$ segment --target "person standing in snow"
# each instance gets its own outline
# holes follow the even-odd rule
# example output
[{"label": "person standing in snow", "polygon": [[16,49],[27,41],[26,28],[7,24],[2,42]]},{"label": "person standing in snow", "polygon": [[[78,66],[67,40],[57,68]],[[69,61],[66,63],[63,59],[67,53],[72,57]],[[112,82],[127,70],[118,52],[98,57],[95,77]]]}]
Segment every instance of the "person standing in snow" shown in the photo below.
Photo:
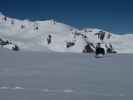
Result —
[{"label": "person standing in snow", "polygon": [[100,34],[100,40],[103,41],[105,36],[105,32],[102,31]]},{"label": "person standing in snow", "polygon": [[1,23],[3,23],[7,21],[7,17],[6,16],[2,16],[1,19]]},{"label": "person standing in snow", "polygon": [[3,19],[6,23],[7,20],[7,17],[5,16],[4,15]]},{"label": "person standing in snow", "polygon": [[94,34],[98,36],[98,40],[99,38],[102,42],[103,41],[105,37],[105,33],[106,32],[100,31],[97,33]]},{"label": "person standing in snow", "polygon": [[38,30],[40,28],[37,26],[36,25],[35,30]]},{"label": "person standing in snow", "polygon": [[107,49],[107,53],[111,54],[112,53],[117,53],[114,49],[111,43],[107,44],[109,45],[106,44],[105,46]]},{"label": "person standing in snow", "polygon": [[48,45],[52,42],[52,36],[50,35],[48,35],[47,41]]},{"label": "person standing in snow", "polygon": [[110,39],[111,37],[111,33],[108,33],[107,39]]},{"label": "person standing in snow", "polygon": [[101,43],[97,43],[96,50],[95,54],[96,52],[96,56],[101,55],[99,54],[105,55],[105,51],[104,48],[101,47]]},{"label": "person standing in snow", "polygon": [[25,27],[25,25],[21,25],[21,29],[24,29]]},{"label": "person standing in snow", "polygon": [[100,39],[100,33],[96,33],[94,34],[98,36],[98,39]]},{"label": "person standing in snow", "polygon": [[34,23],[34,30],[39,30],[39,26],[38,23]]}]

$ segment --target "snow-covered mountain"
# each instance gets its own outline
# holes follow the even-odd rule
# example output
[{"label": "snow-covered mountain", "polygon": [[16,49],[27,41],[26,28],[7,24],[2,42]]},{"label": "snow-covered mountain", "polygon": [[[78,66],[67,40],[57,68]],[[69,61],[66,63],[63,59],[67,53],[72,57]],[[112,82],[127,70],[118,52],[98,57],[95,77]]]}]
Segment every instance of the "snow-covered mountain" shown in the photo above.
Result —
[{"label": "snow-covered mountain", "polygon": [[66,52],[80,52],[78,53],[85,52],[95,52],[95,48],[97,44],[97,43],[101,43],[104,48],[106,49],[111,48],[113,53],[115,52],[122,53],[133,53],[133,43],[132,45],[133,39],[133,34],[119,35],[113,34],[109,32],[100,29],[88,28],[80,30],[76,28],[70,26],[56,21],[54,20],[38,21],[20,20],[4,16],[1,12],[0,14],[0,45],[7,48],[12,49],[16,48],[21,50],[38,51],[47,51]]}]

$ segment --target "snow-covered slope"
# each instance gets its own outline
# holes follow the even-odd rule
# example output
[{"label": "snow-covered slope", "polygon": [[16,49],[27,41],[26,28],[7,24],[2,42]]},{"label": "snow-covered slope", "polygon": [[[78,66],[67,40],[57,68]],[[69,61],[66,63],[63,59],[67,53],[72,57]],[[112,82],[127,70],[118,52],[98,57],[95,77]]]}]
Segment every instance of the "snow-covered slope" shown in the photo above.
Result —
[{"label": "snow-covered slope", "polygon": [[[96,44],[100,42],[103,46],[104,48],[108,48],[106,47],[111,44],[111,46],[114,48],[112,49],[116,51],[119,53],[133,53],[133,43],[132,45],[133,39],[133,35],[116,35],[106,31],[98,29],[94,29],[90,28],[80,30],[75,28],[68,25],[63,24],[59,22],[57,22],[53,20],[39,21],[19,20],[12,18],[7,17],[0,13],[0,38],[6,40],[10,41],[10,46],[12,43],[13,47],[14,45],[18,46],[21,50],[38,51],[47,51],[66,52],[83,52],[88,43],[92,51],[95,51]],[[99,33],[102,32],[104,33],[104,37],[103,40],[100,40],[97,33]],[[3,46],[4,47],[6,46],[8,49],[8,44]]]},{"label": "snow-covered slope", "polygon": [[22,51],[18,52],[14,52],[10,50],[4,49],[0,49],[0,100],[133,100],[133,78],[132,80],[133,72],[133,66],[132,68],[133,63],[132,58],[133,60],[133,54],[117,54],[109,56],[108,55],[104,58],[100,59],[96,59],[93,55],[78,54],[70,53],[59,53],[51,52],[53,53],[41,52],[27,52]]}]

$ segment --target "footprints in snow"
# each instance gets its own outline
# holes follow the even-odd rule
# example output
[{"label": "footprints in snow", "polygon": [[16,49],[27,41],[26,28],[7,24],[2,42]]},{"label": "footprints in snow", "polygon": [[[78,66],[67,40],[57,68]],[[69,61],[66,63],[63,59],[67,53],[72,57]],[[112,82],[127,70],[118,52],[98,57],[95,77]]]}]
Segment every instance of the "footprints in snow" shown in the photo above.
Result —
[{"label": "footprints in snow", "polygon": [[75,92],[73,90],[69,89],[59,90],[45,89],[41,89],[27,88],[20,87],[18,86],[14,87],[10,87],[2,86],[4,87],[0,87],[0,90],[39,90],[43,92],[50,92],[48,93],[53,92],[58,93],[56,92],[62,93],[62,92],[66,93],[70,93]]},{"label": "footprints in snow", "polygon": [[[35,90],[40,91],[46,93],[71,93],[78,94],[82,94],[83,91],[77,91],[70,89],[59,90],[55,89],[56,90],[52,89],[54,90],[50,89],[41,89],[37,88],[39,89],[35,88],[25,88],[17,86],[15,87],[10,87],[2,86],[4,87],[0,87],[0,90]],[[88,91],[88,94],[92,95],[90,94],[95,95],[108,96],[115,96],[111,94],[107,94],[93,93],[89,93]],[[126,95],[121,93],[118,95],[122,97]]]},{"label": "footprints in snow", "polygon": [[0,90],[20,90],[24,89],[24,88],[16,86],[17,87],[10,87],[2,86],[4,87],[0,87]]}]

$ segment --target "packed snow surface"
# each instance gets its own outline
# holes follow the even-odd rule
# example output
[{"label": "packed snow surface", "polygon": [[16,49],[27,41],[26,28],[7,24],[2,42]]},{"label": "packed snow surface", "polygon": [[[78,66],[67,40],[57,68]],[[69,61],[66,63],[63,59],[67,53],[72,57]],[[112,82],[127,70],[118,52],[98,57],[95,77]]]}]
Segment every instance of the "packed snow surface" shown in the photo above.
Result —
[{"label": "packed snow surface", "polygon": [[133,85],[132,87],[133,82],[132,78],[133,74],[133,66],[132,68],[133,63],[132,58],[133,60],[133,55],[126,54],[106,55],[106,57],[100,59],[96,59],[93,55],[80,54],[68,53],[60,53],[38,52],[15,52],[8,50],[0,49],[0,100],[132,100],[133,90]]}]

